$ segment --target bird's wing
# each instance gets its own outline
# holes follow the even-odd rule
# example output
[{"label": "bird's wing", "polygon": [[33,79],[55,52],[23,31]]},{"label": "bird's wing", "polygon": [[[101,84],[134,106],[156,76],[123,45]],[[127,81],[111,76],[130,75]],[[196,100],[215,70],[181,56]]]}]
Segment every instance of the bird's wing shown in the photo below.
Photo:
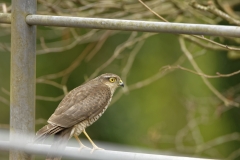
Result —
[{"label": "bird's wing", "polygon": [[75,89],[68,94],[59,105],[58,107],[49,119],[48,123],[54,124],[58,126],[64,127],[66,128],[71,127],[85,120],[89,119],[89,117],[93,117],[99,114],[106,106],[111,98],[111,93],[110,89],[106,86],[102,84],[96,84],[98,85],[93,85],[79,86],[81,87]]}]

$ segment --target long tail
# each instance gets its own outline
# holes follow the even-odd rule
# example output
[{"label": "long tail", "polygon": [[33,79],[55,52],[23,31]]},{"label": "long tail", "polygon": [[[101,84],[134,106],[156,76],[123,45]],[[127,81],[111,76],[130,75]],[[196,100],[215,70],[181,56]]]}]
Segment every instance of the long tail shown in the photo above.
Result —
[{"label": "long tail", "polygon": [[[54,137],[54,141],[51,147],[51,149],[57,150],[60,153],[64,150],[71,135],[71,132],[72,128],[68,128],[66,129],[65,129],[57,133]],[[61,157],[63,156],[57,156],[57,157],[53,155],[49,154],[48,155],[46,159],[47,160],[61,160]]]},{"label": "long tail", "polygon": [[[35,138],[34,143],[43,143],[45,139],[51,135],[54,135],[54,140],[52,146],[51,144],[51,149],[58,150],[60,154],[63,150],[64,150],[71,135],[72,127],[68,128],[64,128],[53,124],[48,124],[43,127],[36,133],[36,137]],[[56,156],[49,154],[48,153],[46,160],[61,160],[61,156],[56,157]]]},{"label": "long tail", "polygon": [[53,135],[59,132],[65,128],[52,124],[48,124],[46,125],[39,130],[36,134],[36,136],[34,142],[35,143],[43,143],[43,142],[48,136]]}]

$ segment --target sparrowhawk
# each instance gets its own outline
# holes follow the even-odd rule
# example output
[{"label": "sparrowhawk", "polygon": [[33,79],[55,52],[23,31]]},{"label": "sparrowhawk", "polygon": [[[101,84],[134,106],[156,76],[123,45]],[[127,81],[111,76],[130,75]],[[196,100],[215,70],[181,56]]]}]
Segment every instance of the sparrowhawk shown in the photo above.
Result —
[{"label": "sparrowhawk", "polygon": [[[78,136],[83,132],[89,140],[93,146],[93,150],[100,149],[93,142],[87,134],[85,128],[89,126],[93,123],[100,118],[107,108],[112,98],[113,94],[118,86],[124,86],[124,84],[119,76],[111,73],[105,73],[70,91],[63,99],[58,106],[55,111],[48,120],[48,124],[39,130],[36,134],[35,142],[41,142],[51,135],[55,135],[56,137],[52,146],[58,147],[58,146],[63,144],[66,145],[67,141],[73,136],[76,138],[80,146],[80,148],[85,147],[81,142]],[[51,156],[50,159],[54,159]]]}]

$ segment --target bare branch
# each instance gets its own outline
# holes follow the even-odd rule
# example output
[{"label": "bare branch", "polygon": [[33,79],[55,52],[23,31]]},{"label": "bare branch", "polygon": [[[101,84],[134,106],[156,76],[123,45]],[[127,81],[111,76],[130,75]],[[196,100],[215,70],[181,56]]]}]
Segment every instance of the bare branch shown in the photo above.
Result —
[{"label": "bare branch", "polygon": [[200,39],[207,41],[211,43],[219,46],[226,49],[236,51],[240,51],[240,48],[232,47],[219,43],[204,37],[205,36],[191,35],[193,36]]},{"label": "bare branch", "polygon": [[42,118],[38,118],[40,119],[36,119],[35,122],[36,125],[41,124],[46,124],[47,122],[47,120]]},{"label": "bare branch", "polygon": [[0,43],[0,47],[6,51],[9,52],[11,52],[11,50],[9,46],[10,45],[8,45],[5,43]]},{"label": "bare branch", "polygon": [[[229,50],[233,50],[240,51],[240,48],[232,47],[230,47],[226,45],[221,44],[212,40],[205,38],[202,34],[202,36],[195,35],[191,35],[194,37],[207,41],[211,43],[219,46],[223,48],[225,48]],[[163,19],[160,15],[153,11],[153,10],[140,0],[138,1],[140,2],[149,10],[155,15],[161,19],[162,21]],[[165,22],[169,22],[165,19],[164,20]]]},{"label": "bare branch", "polygon": [[86,58],[87,63],[89,61],[90,61],[101,48],[106,41],[109,36],[110,35],[112,31],[106,31],[100,38],[97,44],[94,49],[90,52]]},{"label": "bare branch", "polygon": [[[159,72],[158,72],[155,74],[145,79],[130,85],[126,86],[126,89],[124,90],[118,91],[113,98],[113,101],[112,99],[111,104],[113,104],[119,99],[120,99],[124,92],[125,93],[126,93],[136,89],[139,89],[148,85],[156,81],[175,70],[176,69],[171,69],[167,70],[161,69],[166,67],[167,66],[162,66],[164,67],[160,68]],[[173,64],[175,65],[179,65],[183,63],[185,61],[185,57],[183,56],[182,56]]]},{"label": "bare branch", "polygon": [[240,155],[240,149],[238,149],[234,151],[225,159],[237,159]]},{"label": "bare branch", "polygon": [[10,92],[6,89],[2,87],[1,90],[3,93],[9,96],[10,94]]},{"label": "bare branch", "polygon": [[[201,36],[196,36],[182,35],[184,38],[185,39],[190,41],[198,45],[207,49],[216,50],[224,50],[226,51],[231,50],[236,51],[240,51],[240,48],[238,48],[234,46],[229,46],[221,44],[211,40],[209,41],[210,40],[206,38]],[[207,40],[205,41],[209,42],[211,43],[204,43],[201,41],[197,39]],[[212,45],[212,44],[216,44],[217,45]],[[194,37],[196,38],[193,38]]]},{"label": "bare branch", "polygon": [[198,147],[197,146],[197,151],[195,152],[202,152],[210,148],[213,148],[214,146],[218,146],[218,145],[232,141],[240,141],[240,134],[236,132],[234,132],[223,136],[221,136],[209,141]]},{"label": "bare branch", "polygon": [[56,97],[48,97],[44,96],[36,95],[36,100],[50,101],[53,101],[54,102],[62,100],[62,98],[65,96],[63,95]]},{"label": "bare branch", "polygon": [[64,86],[60,84],[53,81],[49,81],[51,80],[37,78],[36,81],[36,83],[41,83],[51,85],[57,88],[62,89],[63,87]]},{"label": "bare branch", "polygon": [[[202,79],[207,86],[217,97],[223,101],[226,106],[228,106],[232,105],[237,107],[238,105],[239,107],[239,104],[230,100],[227,99],[218,92],[205,77],[201,76]],[[184,41],[183,38],[180,37],[179,40],[181,47],[182,50],[188,59],[190,63],[191,63],[193,67],[196,71],[197,72],[201,74],[202,74],[202,72],[200,68],[199,68],[197,64],[194,60],[191,54],[187,49]]]},{"label": "bare branch", "polygon": [[139,0],[140,3],[149,10],[155,15],[163,21],[165,22],[169,22],[168,21],[154,11],[143,2],[141,1],[143,0]]},{"label": "bare branch", "polygon": [[122,71],[121,77],[124,82],[126,83],[126,88],[125,86],[124,90],[128,90],[127,87],[127,76],[130,70],[135,59],[135,57],[143,45],[144,43],[144,41],[140,41],[136,46],[135,44],[135,47],[130,54],[130,55],[126,64]]},{"label": "bare branch", "polygon": [[218,16],[228,21],[229,23],[234,24],[240,26],[240,21],[231,17],[227,14],[223,12],[217,8],[212,4],[208,5],[210,6],[205,6],[201,5],[194,1],[193,0],[190,4],[189,2],[189,5],[197,9],[210,12],[217,16]]},{"label": "bare branch", "polygon": [[153,33],[145,33],[141,36],[136,38],[134,37],[137,36],[136,32],[133,32],[127,41],[126,41],[118,46],[115,50],[112,56],[102,65],[93,72],[93,74],[88,78],[91,79],[94,77],[96,77],[97,74],[99,74],[99,72],[105,68],[115,60],[124,49],[133,45],[138,42],[143,40],[153,35],[156,35]]},{"label": "bare branch", "polygon": [[82,61],[89,52],[92,49],[93,45],[91,42],[85,49],[76,59],[69,67],[64,70],[57,73],[46,75],[40,77],[37,79],[54,79],[65,76],[69,74],[80,65]]},{"label": "bare branch", "polygon": [[226,77],[230,77],[236,75],[240,73],[240,70],[237,71],[229,74],[221,74],[217,72],[216,74],[218,75],[207,75],[203,73],[196,72],[192,70],[188,69],[178,65],[179,66],[172,66],[168,65],[170,66],[165,66],[165,68],[163,68],[164,70],[175,69],[179,69],[187,71],[195,74],[198,75],[202,76],[206,78],[215,78]]},{"label": "bare branch", "polygon": [[10,104],[9,100],[8,100],[5,98],[1,96],[0,97],[0,102],[1,102],[7,105],[8,107]]},{"label": "bare branch", "polygon": [[[71,44],[61,46],[61,47],[50,48],[48,47],[44,44],[43,50],[37,50],[37,53],[38,55],[43,54],[49,53],[60,52],[71,49],[76,46],[76,45],[85,43],[93,41],[97,41],[95,40],[99,38],[98,37],[96,34],[97,30],[91,30],[91,31],[86,33],[85,35],[81,36],[80,36],[75,40],[70,43]],[[91,38],[91,40],[88,39]]]}]

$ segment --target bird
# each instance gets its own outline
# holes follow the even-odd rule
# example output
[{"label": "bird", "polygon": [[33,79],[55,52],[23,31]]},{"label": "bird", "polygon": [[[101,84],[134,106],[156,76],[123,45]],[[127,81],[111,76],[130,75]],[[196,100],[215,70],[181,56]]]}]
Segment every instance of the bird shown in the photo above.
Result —
[{"label": "bird", "polygon": [[[84,84],[77,87],[69,92],[62,100],[54,112],[50,117],[47,122],[48,124],[43,127],[37,131],[34,142],[42,143],[48,136],[54,135],[54,141],[51,147],[65,148],[68,141],[71,137],[75,137],[78,142],[81,150],[85,146],[83,145],[78,137],[83,132],[93,146],[92,151],[97,149],[101,149],[94,143],[88,135],[85,129],[99,119],[108,107],[111,101],[113,95],[115,91],[119,86],[124,87],[124,83],[118,75],[111,73],[105,73],[89,81]],[[55,157],[51,155],[48,155],[47,159],[61,159],[61,157]]]}]

